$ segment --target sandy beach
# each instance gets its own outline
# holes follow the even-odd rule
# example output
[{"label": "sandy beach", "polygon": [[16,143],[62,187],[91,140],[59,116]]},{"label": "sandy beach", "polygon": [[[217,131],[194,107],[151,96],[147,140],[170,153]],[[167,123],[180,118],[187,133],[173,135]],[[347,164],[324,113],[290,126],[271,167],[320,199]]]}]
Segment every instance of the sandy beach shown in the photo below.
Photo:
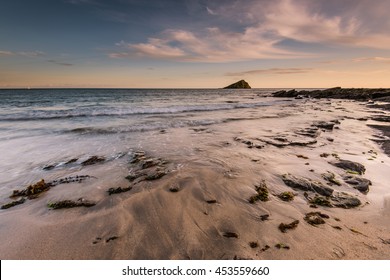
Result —
[{"label": "sandy beach", "polygon": [[[23,199],[24,203],[0,211],[0,259],[255,259],[390,259],[390,157],[380,148],[389,136],[376,128],[384,122],[373,120],[373,116],[390,114],[385,109],[367,107],[369,102],[337,99],[285,98],[286,102],[277,106],[250,108],[229,112],[229,121],[200,126],[180,127],[150,131],[139,136],[138,145],[119,152],[117,157],[99,159],[99,150],[82,160],[77,158],[68,164],[73,168],[50,166],[54,162],[47,162],[46,170],[40,170],[28,194],[28,184],[20,182],[13,188],[19,191],[13,199],[7,198],[13,193],[13,189],[2,190],[2,204]],[[81,207],[55,209],[63,200],[73,201]],[[251,93],[247,98],[269,100],[274,97],[261,97]],[[35,183],[44,180],[45,190],[41,192]],[[70,152],[65,159],[73,159]],[[93,205],[82,205],[89,201]]]}]

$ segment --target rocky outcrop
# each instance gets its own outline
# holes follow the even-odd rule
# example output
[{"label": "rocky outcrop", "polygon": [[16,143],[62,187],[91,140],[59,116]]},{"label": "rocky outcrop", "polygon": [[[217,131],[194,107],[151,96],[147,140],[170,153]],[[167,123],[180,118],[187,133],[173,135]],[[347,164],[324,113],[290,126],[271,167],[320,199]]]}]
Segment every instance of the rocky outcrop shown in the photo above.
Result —
[{"label": "rocky outcrop", "polygon": [[350,172],[354,172],[361,175],[364,174],[365,170],[366,170],[364,166],[362,164],[355,162],[350,161],[348,160],[344,160],[340,159],[339,161],[335,162],[331,162],[329,163],[337,167],[341,168]]},{"label": "rocky outcrop", "polygon": [[223,88],[225,89],[251,89],[250,85],[244,80],[241,80],[237,82],[230,85],[226,87]]},{"label": "rocky outcrop", "polygon": [[306,90],[300,91],[296,91],[295,89],[287,91],[285,90],[279,91],[272,94],[275,97],[287,97],[294,98],[301,96],[301,97],[322,98],[347,99],[358,100],[381,99],[390,97],[390,89],[375,89],[353,88],[348,88],[334,87],[336,88],[331,88],[323,90],[319,90],[307,91]]},{"label": "rocky outcrop", "polygon": [[282,178],[283,182],[288,186],[294,189],[298,189],[304,191],[310,191],[326,196],[331,196],[334,190],[333,189],[326,186],[325,186],[320,182],[313,181],[307,178],[301,177],[297,177],[290,174],[286,174],[282,176]]}]

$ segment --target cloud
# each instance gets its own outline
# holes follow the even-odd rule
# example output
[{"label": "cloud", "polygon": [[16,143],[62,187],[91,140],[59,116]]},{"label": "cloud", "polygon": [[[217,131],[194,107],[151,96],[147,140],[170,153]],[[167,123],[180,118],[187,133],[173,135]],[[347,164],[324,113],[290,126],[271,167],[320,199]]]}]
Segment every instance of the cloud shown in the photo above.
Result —
[{"label": "cloud", "polygon": [[277,75],[296,74],[300,74],[312,72],[315,69],[311,68],[267,68],[269,69],[264,69],[252,70],[240,72],[230,72],[225,74],[225,76],[236,76],[255,75],[259,75],[266,74]]},{"label": "cloud", "polygon": [[133,57],[146,57],[158,59],[167,59],[186,62],[219,62],[238,61],[267,58],[285,58],[300,57],[305,54],[301,53],[288,51],[276,45],[280,41],[265,34],[258,33],[257,30],[250,28],[241,33],[237,32],[228,32],[220,30],[218,27],[211,27],[196,33],[187,30],[175,29],[171,29],[163,31],[159,38],[149,38],[147,43],[129,44],[122,42],[116,45],[124,49],[119,52],[114,52],[109,54],[110,58]]},{"label": "cloud", "polygon": [[208,7],[206,6],[207,13],[211,15],[217,15],[217,13]]},{"label": "cloud", "polygon": [[75,65],[71,63],[62,62],[55,60],[49,59],[51,60],[47,60],[47,62],[48,62],[59,65],[64,66],[71,66]]},{"label": "cloud", "polygon": [[353,58],[353,62],[375,62],[390,63],[390,57],[362,57],[354,59]]},{"label": "cloud", "polygon": [[9,51],[0,50],[0,56],[18,56],[31,57],[35,57],[42,56],[46,53],[39,51],[30,51],[26,52],[26,51],[21,52],[17,52]]},{"label": "cloud", "polygon": [[[374,6],[369,0],[342,1],[278,0],[272,1],[256,0],[246,1],[221,1],[220,5],[210,2],[205,7],[208,14],[213,16],[213,24],[200,29],[193,30],[189,27],[178,29],[166,29],[156,36],[150,37],[145,42],[121,44],[119,50],[109,54],[111,58],[142,57],[189,62],[227,62],[260,59],[297,58],[317,54],[316,44],[319,48],[338,46],[346,48],[362,48],[387,49],[390,44],[390,21],[385,16],[377,18],[384,11],[390,10],[390,1],[378,0]],[[289,40],[310,45],[305,52],[290,47]]]}]

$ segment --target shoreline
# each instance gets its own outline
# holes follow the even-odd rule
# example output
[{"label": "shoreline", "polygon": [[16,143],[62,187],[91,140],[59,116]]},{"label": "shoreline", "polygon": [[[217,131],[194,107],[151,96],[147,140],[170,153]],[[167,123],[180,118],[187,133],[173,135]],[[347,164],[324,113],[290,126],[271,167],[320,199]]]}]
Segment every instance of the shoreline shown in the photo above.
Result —
[{"label": "shoreline", "polygon": [[[365,123],[378,124],[371,117],[377,114],[366,110],[366,104],[347,100],[303,99],[277,108],[263,108],[265,117],[218,124],[197,128],[175,128],[162,134],[150,133],[151,139],[145,143],[143,149],[134,149],[114,160],[75,161],[76,171],[61,171],[64,177],[84,175],[90,177],[80,182],[62,183],[51,187],[34,199],[28,199],[22,204],[0,212],[3,225],[0,235],[3,241],[0,245],[1,259],[389,259],[388,246],[389,235],[390,195],[385,185],[390,179],[386,173],[390,165],[390,158],[381,151],[373,140],[380,140],[373,129]],[[53,210],[48,207],[49,202],[68,200],[77,201],[80,197],[95,202],[95,206]],[[349,175],[371,181],[368,193],[362,193],[344,179]],[[333,164],[344,160],[362,164],[366,171],[343,169]],[[340,200],[344,193],[349,193],[349,202],[359,200],[360,205],[346,204],[346,200]],[[170,148],[156,153],[155,141]],[[291,202],[280,198],[281,193],[292,193]],[[252,109],[247,113],[254,114],[260,109]],[[54,181],[43,177],[46,183]],[[288,184],[286,178],[296,181]],[[46,174],[57,171],[55,167]],[[167,150],[180,151],[172,154]],[[314,220],[320,224],[310,224]],[[112,194],[107,193],[112,188]]]}]

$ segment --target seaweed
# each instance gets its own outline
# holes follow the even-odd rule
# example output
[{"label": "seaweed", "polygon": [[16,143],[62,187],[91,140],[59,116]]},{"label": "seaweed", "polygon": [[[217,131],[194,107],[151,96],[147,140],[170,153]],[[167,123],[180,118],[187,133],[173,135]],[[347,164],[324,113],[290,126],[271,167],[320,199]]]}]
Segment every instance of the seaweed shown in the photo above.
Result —
[{"label": "seaweed", "polygon": [[133,188],[130,186],[128,187],[123,187],[125,188],[120,187],[116,188],[111,188],[107,190],[107,191],[109,195],[121,193],[126,192],[131,190]]},{"label": "seaweed", "polygon": [[329,219],[329,216],[320,212],[310,212],[305,215],[304,220],[311,225],[316,226],[316,225],[325,224],[325,222],[324,218],[327,219]]},{"label": "seaweed", "polygon": [[313,205],[316,205],[328,207],[333,207],[333,206],[330,201],[326,198],[325,197],[316,195],[314,198],[309,199],[309,203]]},{"label": "seaweed", "polygon": [[6,209],[22,204],[25,202],[25,198],[21,198],[21,199],[7,203],[1,206],[1,209]]},{"label": "seaweed", "polygon": [[269,192],[266,184],[264,180],[262,180],[258,186],[255,186],[257,194],[249,198],[249,203],[253,204],[257,201],[259,200],[264,202],[269,200]]},{"label": "seaweed", "polygon": [[295,196],[292,192],[286,191],[287,192],[283,192],[278,195],[279,198],[284,201],[288,202],[294,200],[294,196]]},{"label": "seaweed", "polygon": [[278,228],[281,232],[286,233],[287,231],[287,230],[291,229],[295,229],[298,225],[299,224],[299,220],[296,220],[288,224],[281,223]]},{"label": "seaweed", "polygon": [[91,207],[95,205],[96,205],[96,203],[91,201],[86,200],[82,198],[79,199],[75,201],[69,200],[63,200],[55,202],[49,202],[47,205],[49,208],[54,209],[70,208],[79,207]]}]

